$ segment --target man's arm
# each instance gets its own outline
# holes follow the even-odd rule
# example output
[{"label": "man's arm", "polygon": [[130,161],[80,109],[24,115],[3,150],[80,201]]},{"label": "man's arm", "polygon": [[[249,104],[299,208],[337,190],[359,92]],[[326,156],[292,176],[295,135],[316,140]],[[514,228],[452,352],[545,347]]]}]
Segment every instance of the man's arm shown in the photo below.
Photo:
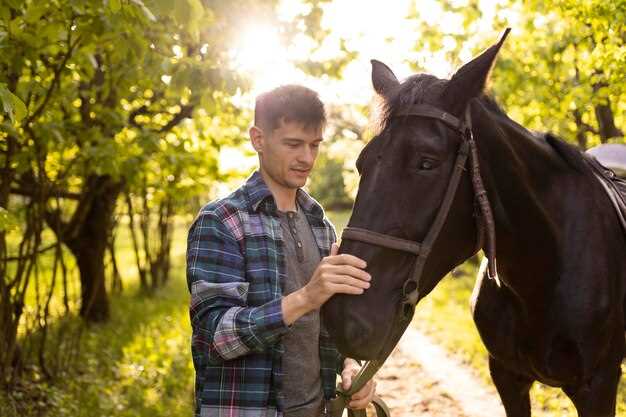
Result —
[{"label": "man's arm", "polygon": [[247,306],[247,297],[249,284],[245,279],[245,262],[239,244],[226,226],[213,212],[200,212],[189,231],[187,246],[187,281],[191,295],[190,316],[193,331],[192,344],[198,351],[208,350],[211,357],[216,355],[225,360],[233,359],[253,351],[263,351],[275,343],[289,328],[283,320],[280,298],[260,306],[252,307]]}]

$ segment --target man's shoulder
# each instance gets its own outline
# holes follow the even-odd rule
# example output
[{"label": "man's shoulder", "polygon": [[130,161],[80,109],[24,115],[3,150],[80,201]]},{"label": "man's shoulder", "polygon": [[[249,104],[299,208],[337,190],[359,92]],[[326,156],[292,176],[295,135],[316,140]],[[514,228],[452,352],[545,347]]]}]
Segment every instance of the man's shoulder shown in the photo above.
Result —
[{"label": "man's shoulder", "polygon": [[238,212],[244,211],[248,211],[248,202],[242,186],[237,189],[227,196],[213,200],[207,203],[200,209],[199,214],[207,214],[215,216],[219,219],[224,219],[229,217]]},{"label": "man's shoulder", "polygon": [[239,187],[229,195],[225,197],[213,200],[203,205],[197,214],[193,223],[195,224],[200,221],[205,222],[209,221],[222,224],[225,229],[237,240],[243,239],[243,233],[242,214],[247,212],[248,208],[248,204],[243,187]]}]

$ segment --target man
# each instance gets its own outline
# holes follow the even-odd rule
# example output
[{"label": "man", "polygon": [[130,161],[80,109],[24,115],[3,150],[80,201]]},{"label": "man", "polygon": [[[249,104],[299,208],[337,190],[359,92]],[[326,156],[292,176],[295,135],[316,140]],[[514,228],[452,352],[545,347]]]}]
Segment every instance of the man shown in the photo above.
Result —
[{"label": "man", "polygon": [[[358,367],[354,360],[341,358],[320,321],[319,307],[335,293],[360,295],[368,288],[370,278],[363,260],[347,254],[338,255],[334,228],[325,217],[321,206],[302,189],[314,165],[326,120],[324,108],[316,93],[304,87],[291,85],[277,88],[258,97],[255,108],[255,123],[249,132],[252,144],[258,154],[260,167],[243,185],[228,197],[207,204],[200,211],[189,231],[187,254],[187,278],[191,296],[192,351],[196,377],[196,416],[263,417],[275,416],[298,417],[317,417],[325,414],[327,401],[334,396],[336,373],[340,372],[344,388],[348,388]],[[349,406],[356,409],[364,408],[371,400],[375,390],[374,382],[370,382],[352,397]]]}]

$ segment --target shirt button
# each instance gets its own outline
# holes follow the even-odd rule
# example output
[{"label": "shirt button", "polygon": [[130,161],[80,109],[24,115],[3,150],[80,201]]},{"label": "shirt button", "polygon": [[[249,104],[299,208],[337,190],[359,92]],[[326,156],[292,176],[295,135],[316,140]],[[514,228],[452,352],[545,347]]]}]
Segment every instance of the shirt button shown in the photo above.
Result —
[{"label": "shirt button", "polygon": [[300,249],[302,247],[302,243],[298,241],[297,244],[297,245]]}]

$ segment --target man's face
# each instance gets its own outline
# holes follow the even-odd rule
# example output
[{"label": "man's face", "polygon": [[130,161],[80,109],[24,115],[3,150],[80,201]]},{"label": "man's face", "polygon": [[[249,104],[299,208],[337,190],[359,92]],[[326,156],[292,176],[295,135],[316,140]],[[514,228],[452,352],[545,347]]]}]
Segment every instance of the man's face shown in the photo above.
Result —
[{"label": "man's face", "polygon": [[296,121],[292,122],[285,122],[281,121],[278,128],[271,132],[258,130],[256,135],[252,135],[253,144],[259,155],[261,168],[270,178],[274,182],[283,187],[293,189],[304,186],[316,159],[322,138],[322,128],[304,129],[303,124]]}]

